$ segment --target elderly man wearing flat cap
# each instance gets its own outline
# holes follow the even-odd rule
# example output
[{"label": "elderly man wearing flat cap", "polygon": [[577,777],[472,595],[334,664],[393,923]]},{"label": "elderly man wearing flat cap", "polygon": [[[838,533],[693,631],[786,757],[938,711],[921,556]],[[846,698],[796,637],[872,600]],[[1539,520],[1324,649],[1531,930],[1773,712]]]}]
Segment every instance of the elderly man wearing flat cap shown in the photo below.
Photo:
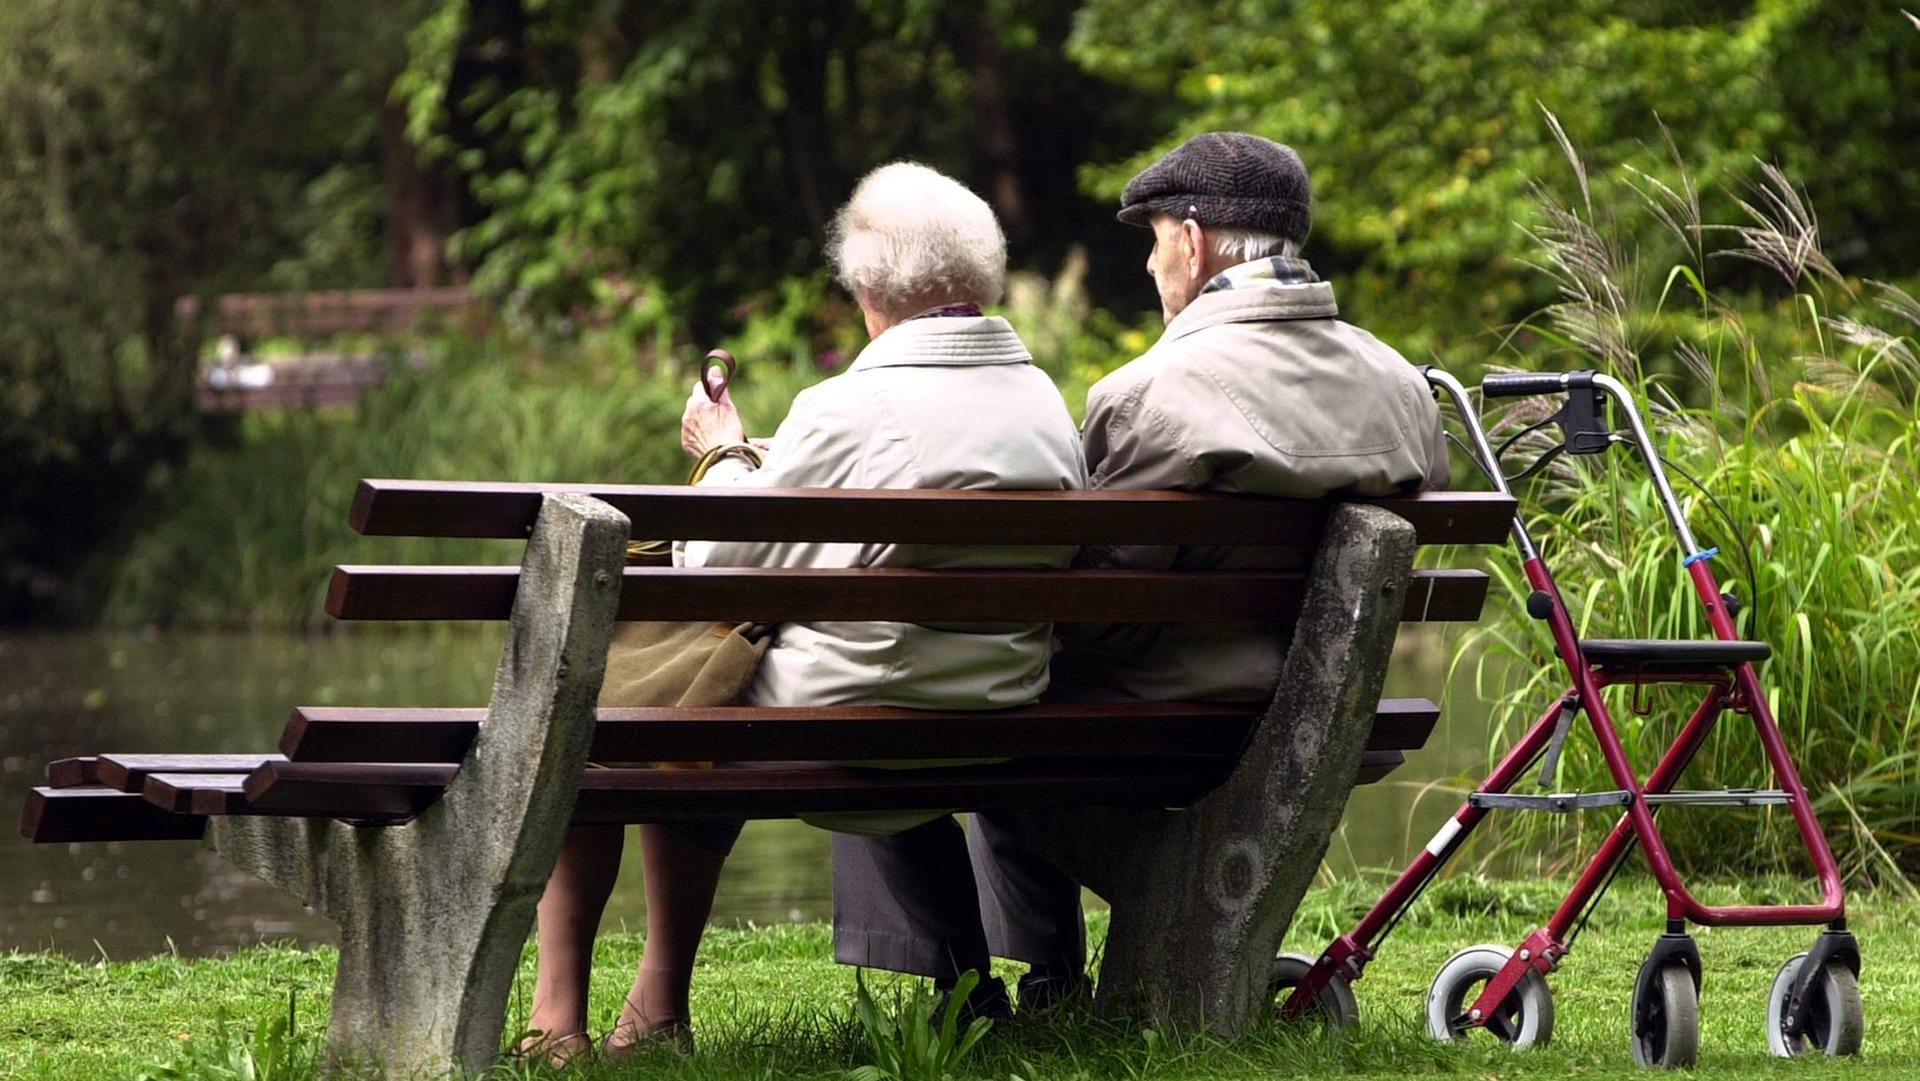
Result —
[{"label": "elderly man wearing flat cap", "polygon": [[[1390,346],[1339,318],[1333,291],[1299,255],[1311,225],[1309,174],[1293,149],[1258,136],[1231,132],[1196,135],[1133,178],[1124,189],[1119,221],[1152,229],[1155,242],[1145,264],[1159,294],[1167,329],[1154,348],[1102,379],[1089,393],[1081,435],[1092,488],[1200,490],[1311,498],[1338,491],[1377,495],[1446,484],[1449,470],[1439,412],[1421,374]],[[1056,693],[1085,698],[1264,702],[1272,694],[1287,642],[1273,627],[1254,624],[1061,628],[1063,650],[1053,661]],[[1078,885],[995,827],[990,816],[976,815],[970,837],[980,912],[992,953],[1034,966],[1021,985],[1022,1008],[1076,992],[1086,985]],[[884,840],[858,882],[836,886],[836,900],[859,894],[861,902],[836,911],[836,935],[846,938],[877,927],[901,937],[941,923],[943,873],[908,845],[888,849]],[[1077,566],[1134,568],[1260,566],[1258,549],[1142,547],[1084,549]]]}]

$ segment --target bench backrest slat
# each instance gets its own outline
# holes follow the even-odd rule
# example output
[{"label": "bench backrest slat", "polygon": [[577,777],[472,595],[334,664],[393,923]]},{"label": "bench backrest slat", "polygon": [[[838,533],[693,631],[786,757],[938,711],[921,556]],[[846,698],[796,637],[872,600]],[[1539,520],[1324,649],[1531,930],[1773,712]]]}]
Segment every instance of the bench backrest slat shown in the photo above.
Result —
[{"label": "bench backrest slat", "polygon": [[[1292,620],[1303,600],[1307,576],[1303,572],[1227,571],[1222,572],[926,570],[887,567],[846,570],[737,568],[635,568],[626,568],[618,618],[625,620],[691,620],[723,618],[742,621],[897,620],[925,623],[1021,621],[1171,623],[1215,623]],[[520,571],[517,567],[341,566],[337,568],[327,596],[327,611],[336,618],[399,620],[503,620],[509,617]],[[1488,586],[1485,574],[1472,571],[1416,571],[1407,586],[1404,619],[1415,621],[1477,619]]]},{"label": "bench backrest slat", "polygon": [[[1072,492],[692,488],[684,486],[501,483],[365,479],[358,488],[350,515],[351,527],[365,535],[522,539],[529,535],[544,492],[573,492],[601,498],[629,516],[635,536],[714,540],[833,541],[966,545],[1050,544],[1310,545],[1317,542],[1331,504],[1326,502],[1164,491]],[[1418,493],[1367,500],[1398,513],[1414,525],[1421,543],[1496,543],[1503,540],[1513,514],[1514,501],[1495,492]]]}]

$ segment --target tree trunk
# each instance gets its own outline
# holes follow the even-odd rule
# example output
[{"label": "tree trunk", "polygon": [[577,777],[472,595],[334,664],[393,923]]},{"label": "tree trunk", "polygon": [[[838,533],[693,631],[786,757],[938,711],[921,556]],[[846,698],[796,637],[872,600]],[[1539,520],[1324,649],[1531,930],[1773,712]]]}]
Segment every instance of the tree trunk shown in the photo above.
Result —
[{"label": "tree trunk", "polygon": [[383,96],[379,107],[378,126],[383,187],[386,196],[385,235],[388,258],[388,284],[394,287],[419,288],[453,284],[464,280],[465,274],[447,264],[445,257],[446,241],[460,224],[461,187],[437,165],[423,166],[414,147],[406,136],[406,116],[402,107]]}]

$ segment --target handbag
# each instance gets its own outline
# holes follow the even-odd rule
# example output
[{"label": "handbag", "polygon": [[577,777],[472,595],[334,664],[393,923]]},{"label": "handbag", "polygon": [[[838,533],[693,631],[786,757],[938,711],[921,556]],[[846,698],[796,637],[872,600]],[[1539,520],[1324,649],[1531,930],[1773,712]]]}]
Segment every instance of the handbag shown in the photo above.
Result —
[{"label": "handbag", "polygon": [[[628,622],[618,625],[610,643],[599,705],[613,707],[707,707],[734,704],[750,685],[773,633],[773,624],[708,621]],[[698,484],[715,462],[738,454],[757,467],[763,463],[762,451],[748,443],[720,445],[707,451],[693,467],[687,484]],[[645,540],[628,542],[626,562],[630,565],[669,566],[672,560],[672,541]],[[703,385],[712,399],[717,400],[733,370],[732,357],[717,349],[707,357],[709,365],[724,358],[724,368],[716,390],[713,379],[703,373]],[[662,768],[711,768],[712,762],[656,763]]]}]

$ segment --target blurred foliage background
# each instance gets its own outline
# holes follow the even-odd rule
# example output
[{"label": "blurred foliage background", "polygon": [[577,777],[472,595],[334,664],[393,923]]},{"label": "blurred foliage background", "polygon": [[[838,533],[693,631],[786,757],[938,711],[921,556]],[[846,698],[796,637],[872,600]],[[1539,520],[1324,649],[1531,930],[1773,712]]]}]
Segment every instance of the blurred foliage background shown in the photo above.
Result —
[{"label": "blurred foliage background", "polygon": [[[963,178],[992,203],[1007,228],[1015,270],[1003,308],[1077,411],[1091,382],[1150,346],[1159,327],[1142,234],[1111,219],[1124,179],[1192,133],[1234,127],[1293,144],[1313,170],[1316,226],[1306,254],[1337,287],[1346,318],[1470,381],[1488,367],[1608,367],[1658,402],[1677,457],[1733,495],[1722,546],[1754,555],[1759,596],[1748,618],[1779,647],[1793,717],[1833,802],[1910,868],[1920,847],[1912,737],[1920,732],[1920,585],[1912,573],[1915,281],[1920,240],[1920,25],[1892,0],[1230,0],[715,0],[677,7],[626,0],[11,0],[0,7],[0,618],[136,624],[314,626],[327,566],[347,556],[344,511],[354,479],[366,475],[656,481],[680,475],[676,421],[693,357],[724,343],[746,360],[739,398],[760,429],[863,344],[856,311],[827,279],[821,253],[825,221],[865,170],[911,157]],[[195,407],[214,332],[182,296],[468,285],[488,317],[485,328],[344,342],[253,341],[253,350],[385,350],[391,375],[354,406],[205,416]],[[1569,550],[1568,572],[1620,592],[1588,598],[1594,634],[1689,633],[1645,493],[1620,478],[1554,474],[1537,493],[1544,531],[1615,542]],[[1471,649],[1541,659],[1535,627],[1493,621]]]},{"label": "blurred foliage background", "polygon": [[[1194,131],[1239,127],[1292,143],[1312,166],[1318,202],[1310,257],[1339,287],[1346,312],[1408,353],[1473,374],[1554,291],[1550,279],[1530,271],[1534,190],[1558,160],[1545,108],[1611,177],[1628,164],[1672,182],[1675,157],[1686,163],[1713,218],[1764,161],[1781,165],[1821,211],[1821,239],[1844,275],[1901,278],[1920,239],[1920,175],[1909,159],[1920,133],[1920,36],[1897,4],[1870,0],[1381,0],[1246,0],[1200,5],[1164,1],[722,0],[677,7],[608,0],[349,0],[319,6],[271,0],[16,0],[0,17],[0,486],[10,510],[0,528],[0,609],[18,618],[97,615],[102,591],[81,561],[151,520],[140,497],[203,452],[257,439],[261,425],[200,418],[192,406],[209,327],[182,318],[177,298],[234,292],[470,283],[494,315],[496,362],[651,367],[698,344],[732,339],[779,358],[842,357],[860,345],[851,307],[826,283],[820,248],[825,221],[859,175],[880,162],[910,156],[964,178],[991,201],[1007,226],[1014,265],[1050,287],[1021,299],[1057,314],[1036,351],[1054,373],[1080,384],[1145,347],[1155,330],[1142,236],[1114,223],[1109,210],[1126,176]],[[1729,280],[1733,301],[1762,304],[1785,295],[1756,274]],[[611,448],[658,435],[618,430],[586,469],[620,460]],[[366,436],[364,416],[337,425]]]}]

